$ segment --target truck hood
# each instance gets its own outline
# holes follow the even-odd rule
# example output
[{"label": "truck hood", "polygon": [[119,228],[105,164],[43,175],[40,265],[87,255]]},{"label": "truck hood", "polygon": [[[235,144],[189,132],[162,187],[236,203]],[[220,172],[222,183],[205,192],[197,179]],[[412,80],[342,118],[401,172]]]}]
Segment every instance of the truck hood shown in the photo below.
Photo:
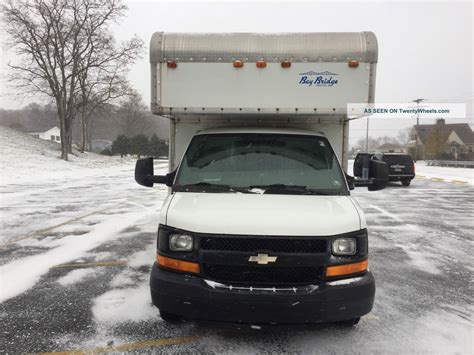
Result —
[{"label": "truck hood", "polygon": [[172,197],[167,209],[165,223],[169,226],[197,233],[252,235],[319,236],[340,234],[358,230],[362,228],[358,210],[350,196],[281,195],[271,194],[215,193],[201,193],[177,192]]}]

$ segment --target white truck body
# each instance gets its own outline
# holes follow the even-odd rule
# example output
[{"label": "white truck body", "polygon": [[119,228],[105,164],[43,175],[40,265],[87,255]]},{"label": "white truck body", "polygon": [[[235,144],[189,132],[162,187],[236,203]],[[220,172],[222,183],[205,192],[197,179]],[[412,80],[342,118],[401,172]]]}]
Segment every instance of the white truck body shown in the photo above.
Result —
[{"label": "white truck body", "polygon": [[[151,80],[151,109],[154,114],[169,117],[171,122],[170,143],[170,170],[175,169],[193,135],[203,129],[222,127],[291,127],[324,132],[330,141],[344,167],[347,168],[348,133],[347,103],[373,102],[374,97],[377,56],[377,43],[375,35],[371,32],[353,33],[305,33],[259,34],[245,33],[211,34],[167,33],[158,32],[153,35],[150,46]],[[232,65],[235,60],[242,61],[243,67],[237,68]],[[265,61],[265,67],[259,69],[256,65],[256,61]],[[357,68],[347,64],[353,60],[358,62]],[[282,67],[283,61],[291,64],[286,68]],[[176,63],[175,68],[168,63]]]},{"label": "white truck body", "polygon": [[[152,112],[170,119],[169,172],[166,176],[153,175],[153,158],[138,160],[135,174],[137,182],[150,188],[155,183],[164,183],[170,187],[168,197],[162,206],[157,241],[157,260],[152,269],[150,283],[152,299],[163,319],[171,321],[177,317],[244,322],[279,322],[294,323],[346,321],[353,325],[373,308],[375,281],[368,268],[368,238],[364,213],[350,195],[355,180],[344,173],[347,168],[348,134],[347,103],[374,101],[377,42],[374,34],[369,32],[355,33],[216,34],[158,33],[153,34],[150,48]],[[368,190],[382,189],[389,176],[384,163],[370,162],[371,179]],[[333,281],[349,278],[353,279],[339,284]]]}]

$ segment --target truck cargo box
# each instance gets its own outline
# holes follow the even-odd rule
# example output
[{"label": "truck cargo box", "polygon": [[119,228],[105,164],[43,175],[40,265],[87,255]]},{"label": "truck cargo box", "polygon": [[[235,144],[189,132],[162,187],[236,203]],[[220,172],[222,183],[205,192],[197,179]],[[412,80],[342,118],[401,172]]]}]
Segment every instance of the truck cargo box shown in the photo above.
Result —
[{"label": "truck cargo box", "polygon": [[270,34],[240,33],[169,33],[157,32],[151,37],[150,58],[152,79],[151,88],[151,108],[153,113],[160,115],[193,114],[220,115],[224,114],[255,115],[345,115],[347,103],[374,102],[375,74],[377,59],[377,40],[372,32],[350,33],[292,33]]}]

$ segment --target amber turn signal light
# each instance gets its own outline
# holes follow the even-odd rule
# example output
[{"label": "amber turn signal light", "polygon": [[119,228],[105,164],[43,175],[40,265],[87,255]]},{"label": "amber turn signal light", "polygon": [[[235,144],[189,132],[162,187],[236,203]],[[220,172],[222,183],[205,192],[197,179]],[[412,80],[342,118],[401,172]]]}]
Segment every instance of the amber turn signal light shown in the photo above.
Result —
[{"label": "amber turn signal light", "polygon": [[357,68],[359,66],[359,62],[356,60],[351,60],[348,62],[348,66],[351,68]]},{"label": "amber turn signal light", "polygon": [[239,68],[243,67],[244,64],[243,61],[239,60],[235,60],[233,63],[233,65],[235,68]]},{"label": "amber turn signal light", "polygon": [[354,274],[366,271],[368,267],[368,261],[366,258],[366,260],[359,262],[348,264],[332,266],[328,266],[326,270],[326,277],[330,277],[347,275]]},{"label": "amber turn signal light", "polygon": [[177,63],[174,61],[168,61],[167,63],[167,67],[173,69],[175,69],[177,67]]},{"label": "amber turn signal light", "polygon": [[200,267],[198,263],[190,262],[176,259],[167,257],[161,255],[157,255],[157,262],[159,266],[170,269],[186,272],[198,274],[200,273]]}]

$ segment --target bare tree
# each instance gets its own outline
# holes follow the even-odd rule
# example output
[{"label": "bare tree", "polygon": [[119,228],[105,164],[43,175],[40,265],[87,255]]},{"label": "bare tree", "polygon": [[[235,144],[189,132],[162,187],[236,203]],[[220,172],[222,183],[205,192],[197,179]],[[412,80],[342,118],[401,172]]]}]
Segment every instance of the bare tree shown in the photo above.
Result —
[{"label": "bare tree", "polygon": [[[84,72],[106,68],[115,61],[121,59],[116,56],[101,57],[97,54],[104,48],[101,44],[101,39],[108,39],[107,45],[113,48],[113,38],[108,32],[108,25],[122,17],[126,8],[119,0],[10,0],[1,7],[11,47],[15,49],[16,53],[21,59],[18,64],[8,64],[14,73],[12,77],[17,86],[25,94],[42,94],[52,98],[56,105],[61,133],[61,157],[66,160],[71,149],[72,139],[72,124],[77,112],[78,96],[81,92],[79,77],[84,77]],[[123,46],[123,50],[117,50],[116,55],[122,54],[126,56],[142,44],[138,39],[134,39]]]},{"label": "bare tree", "polygon": [[[383,136],[379,137],[369,137],[368,144],[369,152],[377,150],[377,148],[381,146],[382,145],[387,143],[400,145],[400,143],[398,139],[394,137],[388,136]],[[360,150],[365,150],[366,144],[366,140],[365,138],[361,138],[355,143],[354,147]]]},{"label": "bare tree", "polygon": [[409,143],[410,139],[410,135],[411,133],[412,127],[408,127],[406,128],[400,129],[397,134],[397,139],[399,143],[405,146]]},{"label": "bare tree", "polygon": [[135,91],[123,101],[117,112],[117,117],[119,118],[122,125],[122,132],[129,137],[147,132],[151,127],[151,121],[149,112],[140,94]]},{"label": "bare tree", "polygon": [[119,47],[115,46],[113,36],[106,31],[97,31],[96,35],[88,37],[92,44],[81,62],[81,70],[78,76],[79,88],[79,97],[78,110],[80,114],[81,122],[81,151],[83,152],[89,144],[90,128],[90,120],[105,104],[112,103],[123,96],[132,94],[127,78],[128,68],[132,64],[139,58],[143,50],[143,42],[136,37]]}]

